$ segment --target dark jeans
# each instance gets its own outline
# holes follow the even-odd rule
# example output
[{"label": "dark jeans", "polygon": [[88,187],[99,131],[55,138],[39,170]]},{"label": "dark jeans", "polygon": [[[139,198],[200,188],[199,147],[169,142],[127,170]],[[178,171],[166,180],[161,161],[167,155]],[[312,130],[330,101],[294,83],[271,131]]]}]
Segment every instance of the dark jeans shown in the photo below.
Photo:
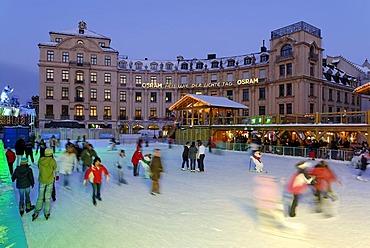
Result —
[{"label": "dark jeans", "polygon": [[139,171],[138,164],[133,164],[133,174],[134,176],[138,176],[139,175]]},{"label": "dark jeans", "polygon": [[196,162],[194,161],[197,159],[190,159],[190,162],[191,170],[195,170],[195,166]]},{"label": "dark jeans", "polygon": [[291,217],[295,217],[296,215],[296,211],[295,213],[296,208],[298,205],[298,199],[299,195],[295,195],[297,194],[293,195],[293,199],[292,203],[289,213],[290,218]]},{"label": "dark jeans", "polygon": [[28,209],[29,209],[31,205],[30,196],[30,187],[27,188],[19,189],[19,195],[20,197],[19,202],[19,206],[22,206],[22,208],[24,207],[24,203],[26,203],[27,210]]},{"label": "dark jeans", "polygon": [[9,170],[11,175],[13,174],[13,163],[8,163]]},{"label": "dark jeans", "polygon": [[189,167],[189,159],[184,157],[183,156],[182,168],[184,168],[185,163],[188,169]]},{"label": "dark jeans", "polygon": [[200,154],[199,165],[199,169],[200,171],[204,171],[204,162],[205,154]]},{"label": "dark jeans", "polygon": [[96,203],[96,199],[101,199],[101,195],[100,191],[101,187],[101,183],[92,183],[93,191],[92,198],[94,203]]},{"label": "dark jeans", "polygon": [[31,162],[34,163],[34,161],[33,152],[29,153],[26,153],[26,157],[28,161],[28,157],[30,156]]}]

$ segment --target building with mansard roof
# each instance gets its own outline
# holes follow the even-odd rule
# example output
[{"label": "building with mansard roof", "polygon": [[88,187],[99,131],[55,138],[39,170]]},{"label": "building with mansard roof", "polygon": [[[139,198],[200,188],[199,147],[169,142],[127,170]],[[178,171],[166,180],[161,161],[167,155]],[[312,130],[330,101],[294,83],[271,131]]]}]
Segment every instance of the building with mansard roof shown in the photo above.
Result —
[{"label": "building with mansard roof", "polygon": [[[50,32],[50,41],[39,43],[40,57],[39,63],[40,87],[39,123],[41,128],[50,120],[69,119],[77,121],[89,128],[98,127],[118,129],[121,133],[134,133],[140,129],[153,129],[166,131],[171,127],[176,116],[169,108],[186,94],[192,94],[225,97],[249,107],[241,112],[242,116],[297,114],[306,114],[320,112],[361,111],[361,97],[352,92],[365,79],[349,69],[337,67],[346,59],[334,57],[328,57],[327,62],[323,64],[323,52],[321,30],[303,21],[272,31],[268,45],[269,49],[264,45],[257,51],[235,56],[219,57],[215,54],[209,54],[203,59],[178,57],[173,60],[160,61],[145,59],[137,60],[122,55],[110,46],[111,39],[88,29],[85,22],[80,22],[78,28],[59,32]],[[354,68],[360,69],[353,63]]]}]

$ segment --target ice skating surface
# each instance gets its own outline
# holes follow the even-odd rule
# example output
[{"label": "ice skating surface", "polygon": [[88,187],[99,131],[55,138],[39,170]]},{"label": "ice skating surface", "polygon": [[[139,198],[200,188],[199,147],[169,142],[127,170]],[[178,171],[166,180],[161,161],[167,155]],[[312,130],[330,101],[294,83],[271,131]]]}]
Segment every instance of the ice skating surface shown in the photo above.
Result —
[{"label": "ice skating surface", "polygon": [[[41,212],[39,218],[32,223],[32,212],[23,215],[22,219],[28,243],[30,248],[50,247],[159,247],[163,248],[184,247],[200,248],[209,247],[262,247],[324,247],[368,247],[368,234],[370,230],[370,217],[369,213],[370,199],[369,184],[356,180],[356,170],[346,162],[328,161],[330,166],[341,180],[343,185],[333,184],[333,189],[340,199],[335,206],[330,206],[329,212],[335,207],[335,216],[330,218],[322,213],[315,213],[310,190],[302,198],[297,208],[297,217],[287,219],[291,226],[302,227],[304,238],[294,238],[295,233],[270,229],[265,233],[259,224],[253,197],[255,182],[252,178],[260,174],[248,172],[250,154],[243,152],[225,152],[221,155],[206,153],[205,164],[205,173],[181,171],[182,154],[183,146],[173,146],[169,150],[168,145],[156,143],[143,148],[143,153],[152,152],[154,148],[161,148],[165,173],[160,180],[161,194],[154,196],[150,194],[151,180],[133,176],[129,168],[124,168],[126,184],[119,185],[117,181],[117,171],[112,163],[119,151],[107,151],[106,146],[96,147],[98,154],[112,175],[109,181],[103,180],[102,191],[102,201],[98,201],[97,206],[93,205],[91,197],[92,188],[90,184],[83,186],[83,173],[75,171],[70,177],[71,190],[63,189],[63,174],[56,184],[57,192],[57,199],[52,205],[50,220],[46,220]],[[270,154],[263,154],[261,159],[269,176],[288,179],[295,172],[294,165],[303,158],[286,157]],[[129,163],[135,148],[135,145],[119,145],[118,149],[125,149]],[[31,192],[32,204],[37,201],[37,185]],[[32,166],[36,179],[38,174],[37,168]],[[139,174],[145,175],[142,167]],[[319,161],[312,161],[313,165]],[[366,172],[364,178],[369,177]]]}]

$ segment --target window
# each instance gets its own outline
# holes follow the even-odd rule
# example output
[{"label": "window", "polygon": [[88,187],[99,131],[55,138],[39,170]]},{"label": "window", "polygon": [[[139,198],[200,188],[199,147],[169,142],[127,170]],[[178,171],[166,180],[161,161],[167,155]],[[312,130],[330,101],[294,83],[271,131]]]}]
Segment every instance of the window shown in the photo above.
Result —
[{"label": "window", "polygon": [[243,79],[249,79],[250,77],[249,71],[244,71],[243,74]]},{"label": "window", "polygon": [[259,106],[259,115],[265,115],[266,111],[265,110],[265,106]]},{"label": "window", "polygon": [[180,79],[182,84],[186,84],[187,82],[187,76],[181,76],[181,78]]},{"label": "window", "polygon": [[69,61],[69,53],[67,52],[63,52],[62,55],[62,62],[64,63],[68,63]]},{"label": "window", "polygon": [[196,91],[195,94],[198,95],[202,95],[204,93],[201,91]]},{"label": "window", "polygon": [[125,75],[120,75],[120,84],[127,84],[127,76]]},{"label": "window", "polygon": [[204,64],[201,62],[197,62],[196,65],[196,69],[203,69]]},{"label": "window", "polygon": [[90,106],[90,116],[96,117],[97,115],[97,106]]},{"label": "window", "polygon": [[67,70],[62,70],[62,82],[68,82],[69,80],[69,71]]},{"label": "window", "polygon": [[135,83],[136,87],[141,87],[142,83],[142,77],[138,75],[136,76],[135,77]]},{"label": "window", "polygon": [[329,101],[333,101],[333,89],[329,89]]},{"label": "window", "polygon": [[337,94],[337,102],[339,102],[340,104],[341,100],[341,93],[338,89]]},{"label": "window", "polygon": [[53,81],[54,79],[54,70],[52,69],[47,69],[46,72],[46,80],[49,81]]},{"label": "window", "polygon": [[150,83],[157,83],[157,77],[155,76],[150,76]]},{"label": "window", "polygon": [[46,105],[46,116],[52,116],[54,114],[53,111],[53,105]]},{"label": "window", "polygon": [[165,102],[168,103],[172,102],[172,93],[170,92],[166,92],[165,95]]},{"label": "window", "polygon": [[97,65],[97,55],[91,55],[91,65]]},{"label": "window", "polygon": [[288,63],[286,66],[287,70],[287,75],[292,75],[292,63]]},{"label": "window", "polygon": [[125,119],[126,117],[126,108],[124,107],[120,107],[119,112],[120,119]]},{"label": "window", "polygon": [[123,69],[127,69],[127,62],[125,61],[119,61],[118,65],[119,67],[119,68]]},{"label": "window", "polygon": [[93,83],[97,83],[97,73],[95,72],[91,72],[90,75],[90,82]]},{"label": "window", "polygon": [[156,63],[151,63],[150,65],[150,69],[153,70],[157,70],[158,64]]},{"label": "window", "polygon": [[332,113],[330,112],[333,112],[333,107],[331,106],[329,106],[328,111],[328,112]]},{"label": "window", "polygon": [[266,95],[265,88],[259,88],[259,99],[261,100],[265,99]]},{"label": "window", "polygon": [[53,99],[54,94],[53,87],[46,87],[46,99]]},{"label": "window", "polygon": [[144,65],[140,62],[136,62],[135,65],[136,70],[142,70],[142,65]]},{"label": "window", "polygon": [[111,82],[111,74],[109,73],[105,73],[104,76],[104,83],[106,84],[110,84]]},{"label": "window", "polygon": [[109,106],[104,106],[104,116],[111,116],[111,107]]},{"label": "window", "polygon": [[314,96],[314,84],[312,83],[310,83],[309,88],[309,96]]},{"label": "window", "polygon": [[245,58],[244,59],[244,65],[248,65],[252,63],[252,58],[248,57],[247,57]]},{"label": "window", "polygon": [[292,54],[292,46],[289,44],[285,45],[281,48],[281,56],[284,57],[291,56]]},{"label": "window", "polygon": [[77,71],[76,74],[76,83],[84,83],[84,73],[81,71]]},{"label": "window", "polygon": [[105,43],[103,42],[99,42],[99,46],[101,47],[105,47]]},{"label": "window", "polygon": [[182,63],[181,66],[181,70],[188,70],[188,64],[186,63]]},{"label": "window", "polygon": [[292,83],[287,83],[286,86],[286,96],[292,96]]},{"label": "window", "polygon": [[83,116],[83,106],[79,105],[78,105],[76,106],[75,107],[75,115],[78,116]]},{"label": "window", "polygon": [[279,87],[279,97],[284,97],[285,95],[285,85],[284,84],[280,84]]},{"label": "window", "polygon": [[217,61],[212,61],[211,66],[211,68],[218,68],[219,66],[219,62]]},{"label": "window", "polygon": [[58,37],[54,39],[56,40],[55,41],[56,43],[60,43],[62,40],[63,39]]},{"label": "window", "polygon": [[168,84],[172,84],[172,76],[166,76],[165,79],[165,83]]},{"label": "window", "polygon": [[229,100],[233,100],[233,90],[227,90],[226,95],[227,93],[227,97]]},{"label": "window", "polygon": [[111,57],[109,56],[105,56],[105,66],[111,66]]},{"label": "window", "polygon": [[54,61],[54,51],[52,51],[48,50],[47,53],[47,61]]},{"label": "window", "polygon": [[155,117],[157,116],[157,109],[155,108],[150,108],[150,116]]},{"label": "window", "polygon": [[227,65],[229,67],[235,66],[235,60],[228,60]]},{"label": "window", "polygon": [[314,64],[310,64],[310,76],[312,76],[313,78],[314,74]]},{"label": "window", "polygon": [[264,54],[260,56],[260,62],[267,62],[269,57],[268,55]]},{"label": "window", "polygon": [[111,90],[109,89],[105,89],[104,92],[104,101],[110,101],[111,99]]},{"label": "window", "polygon": [[310,103],[310,111],[309,109],[310,113],[314,113],[314,103]]},{"label": "window", "polygon": [[82,87],[78,87],[77,89],[76,87],[76,98],[79,98],[81,102],[82,98],[83,100],[84,94],[84,89]]},{"label": "window", "polygon": [[69,106],[67,105],[62,105],[61,114],[63,116],[68,116],[69,114]]},{"label": "window", "polygon": [[351,104],[355,104],[355,97],[356,96],[352,95],[352,99]]},{"label": "window", "polygon": [[264,79],[262,78],[266,78],[266,70],[264,69],[260,69],[259,72],[259,78]]},{"label": "window", "polygon": [[217,82],[217,77],[218,79],[217,75],[218,74],[211,74],[211,82]]},{"label": "window", "polygon": [[285,77],[285,65],[280,65],[279,68],[279,75],[283,77],[284,75]]},{"label": "window", "polygon": [[196,75],[195,78],[195,83],[199,84],[202,83],[202,76],[200,75]]},{"label": "window", "polygon": [[152,103],[156,103],[157,101],[157,93],[155,92],[150,92],[150,102]]},{"label": "window", "polygon": [[211,91],[211,96],[218,96],[218,92],[216,91]]},{"label": "window", "polygon": [[78,66],[82,66],[84,61],[84,57],[82,53],[77,53],[77,64]]},{"label": "window", "polygon": [[325,95],[326,91],[325,93],[325,88],[322,88],[322,100],[325,100],[326,99]]},{"label": "window", "polygon": [[348,94],[346,91],[344,94],[344,103],[348,104]]},{"label": "window", "polygon": [[284,104],[279,104],[279,114],[282,115],[284,114],[285,107]]},{"label": "window", "polygon": [[136,120],[140,120],[141,118],[141,112],[142,114],[141,109],[142,108],[136,108],[135,111],[135,118]]},{"label": "window", "polygon": [[286,113],[288,114],[292,114],[292,103],[287,103],[286,106]]},{"label": "window", "polygon": [[172,114],[172,113],[167,107],[165,110],[165,116],[166,118],[170,118]]},{"label": "window", "polygon": [[62,87],[61,95],[61,99],[64,100],[68,100],[69,96],[69,88],[67,87]]},{"label": "window", "polygon": [[242,100],[245,101],[249,101],[249,89],[243,89],[243,96]]},{"label": "window", "polygon": [[142,96],[141,92],[135,92],[135,101],[137,102],[141,102],[142,100]]},{"label": "window", "polygon": [[166,70],[172,70],[173,66],[173,64],[171,63],[166,63]]},{"label": "window", "polygon": [[126,102],[126,91],[120,91],[119,101],[120,100],[122,102]]},{"label": "window", "polygon": [[97,89],[90,89],[90,100],[92,101],[96,101],[97,99]]},{"label": "window", "polygon": [[231,73],[227,73],[227,81],[229,82],[233,81],[233,74]]}]

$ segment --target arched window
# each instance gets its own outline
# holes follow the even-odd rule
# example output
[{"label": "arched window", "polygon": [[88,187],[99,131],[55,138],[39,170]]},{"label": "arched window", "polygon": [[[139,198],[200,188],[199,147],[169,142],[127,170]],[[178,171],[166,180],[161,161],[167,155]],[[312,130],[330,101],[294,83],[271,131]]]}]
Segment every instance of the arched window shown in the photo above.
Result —
[{"label": "arched window", "polygon": [[283,57],[291,56],[292,54],[292,46],[289,44],[285,45],[281,48],[281,54],[279,54]]},{"label": "arched window", "polygon": [[125,61],[119,61],[119,68],[122,69],[127,69],[127,62]]},{"label": "arched window", "polygon": [[144,65],[140,62],[136,62],[135,65],[136,70],[142,70],[142,65]]},{"label": "arched window", "polygon": [[173,66],[173,64],[171,63],[166,63],[165,67],[167,71],[168,70],[172,70]]},{"label": "arched window", "polygon": [[211,66],[211,68],[218,68],[219,66],[219,62],[217,61],[212,61]]},{"label": "arched window", "polygon": [[197,62],[196,65],[196,69],[203,69],[204,64],[201,62]]},{"label": "arched window", "polygon": [[154,62],[155,63],[151,63],[150,65],[150,69],[153,70],[157,70],[158,64]]},{"label": "arched window", "polygon": [[186,63],[182,63],[181,66],[181,70],[188,70],[188,64]]}]

